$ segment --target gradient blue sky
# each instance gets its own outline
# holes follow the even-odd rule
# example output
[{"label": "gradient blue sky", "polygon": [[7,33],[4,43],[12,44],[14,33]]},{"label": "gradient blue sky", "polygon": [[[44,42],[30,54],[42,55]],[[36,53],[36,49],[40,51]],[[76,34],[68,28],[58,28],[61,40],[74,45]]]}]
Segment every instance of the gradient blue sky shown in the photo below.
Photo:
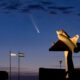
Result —
[{"label": "gradient blue sky", "polygon": [[[21,5],[17,6],[19,7],[15,9],[9,8],[11,7],[7,5],[8,4],[12,2],[9,0],[2,0],[4,1],[0,0],[0,62],[0,66],[4,67],[2,66],[8,67],[9,65],[9,51],[11,51],[17,54],[18,52],[22,52],[25,53],[25,57],[21,59],[21,67],[24,68],[28,68],[36,70],[38,70],[39,67],[47,67],[51,68],[58,67],[59,69],[59,60],[63,60],[63,62],[62,66],[66,66],[64,64],[64,56],[63,52],[50,52],[47,50],[51,47],[52,43],[52,42],[56,42],[58,40],[56,32],[56,30],[63,29],[72,37],[76,35],[76,34],[80,34],[80,0],[26,0],[12,0],[12,1],[16,1],[20,2]],[[30,18],[29,14],[31,14],[33,16],[34,20],[40,31],[40,34],[36,32],[35,28]],[[12,57],[12,65],[13,67],[17,67],[17,57]],[[75,57],[74,60],[75,67],[80,67],[79,61],[80,59]],[[75,56],[80,56],[80,54],[76,54]],[[3,5],[1,5],[2,3],[6,3],[6,5],[5,4]],[[25,8],[27,9],[24,9]]]}]

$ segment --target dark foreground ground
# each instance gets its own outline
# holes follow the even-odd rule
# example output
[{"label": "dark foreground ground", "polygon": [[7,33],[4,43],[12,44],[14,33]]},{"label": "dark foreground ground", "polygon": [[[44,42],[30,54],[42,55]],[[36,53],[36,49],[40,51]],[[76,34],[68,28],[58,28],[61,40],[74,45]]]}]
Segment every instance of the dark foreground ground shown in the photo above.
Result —
[{"label": "dark foreground ground", "polygon": [[[30,75],[28,76],[20,76],[20,80],[39,80],[38,77],[39,76],[34,76]],[[17,76],[13,76],[12,75],[11,80],[18,80]],[[10,80],[9,78],[8,80]]]},{"label": "dark foreground ground", "polygon": [[[66,79],[65,75],[66,77],[66,73],[64,69],[58,69],[44,68],[40,68],[39,70],[39,74],[37,73],[21,73],[20,75],[20,79],[19,80],[80,80],[80,69],[76,69],[74,70],[70,73],[71,75],[72,76],[68,79]],[[4,71],[5,72],[0,72],[0,80],[10,80],[10,78],[8,73]],[[11,80],[18,80],[18,74],[19,73],[12,73],[11,76]],[[1,79],[2,76],[3,79]]]},{"label": "dark foreground ground", "polygon": [[[19,80],[39,80],[38,75],[38,73],[26,73],[22,72],[24,73],[20,73],[19,79],[20,78]],[[18,80],[18,73],[12,73],[11,80]],[[7,80],[10,80],[10,76],[9,79]]]},{"label": "dark foreground ground", "polygon": [[[19,80],[39,80],[38,75],[38,73],[21,73],[19,77],[20,79]],[[10,80],[10,76],[9,76],[8,72],[4,71],[0,71],[0,80]],[[19,74],[15,72],[11,74],[11,80],[18,80],[18,75]]]},{"label": "dark foreground ground", "polygon": [[5,71],[0,71],[0,80],[8,80],[8,73]]},{"label": "dark foreground ground", "polygon": [[69,79],[65,79],[67,78],[65,77],[67,73],[66,73],[64,69],[58,69],[44,68],[40,68],[39,71],[39,80],[80,80],[80,69],[76,69],[71,72],[70,74],[71,74]]}]

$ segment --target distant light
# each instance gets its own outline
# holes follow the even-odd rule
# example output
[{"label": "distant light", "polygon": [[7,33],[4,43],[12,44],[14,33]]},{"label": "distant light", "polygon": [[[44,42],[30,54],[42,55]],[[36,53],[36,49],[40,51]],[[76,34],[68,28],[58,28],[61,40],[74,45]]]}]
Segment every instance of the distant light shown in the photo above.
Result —
[{"label": "distant light", "polygon": [[18,53],[18,57],[24,57],[24,53]]},{"label": "distant light", "polygon": [[14,53],[9,54],[12,56],[16,56],[16,54]]}]

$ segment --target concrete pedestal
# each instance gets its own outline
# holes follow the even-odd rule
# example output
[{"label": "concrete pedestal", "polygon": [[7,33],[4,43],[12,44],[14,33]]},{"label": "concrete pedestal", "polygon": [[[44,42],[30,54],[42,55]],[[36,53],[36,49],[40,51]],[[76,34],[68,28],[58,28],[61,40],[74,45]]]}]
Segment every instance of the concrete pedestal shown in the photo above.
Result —
[{"label": "concrete pedestal", "polygon": [[74,69],[73,73],[72,71],[71,73],[71,77],[66,79],[66,73],[65,69],[58,69],[44,68],[40,68],[39,71],[39,80],[80,80],[80,70],[78,69]]}]

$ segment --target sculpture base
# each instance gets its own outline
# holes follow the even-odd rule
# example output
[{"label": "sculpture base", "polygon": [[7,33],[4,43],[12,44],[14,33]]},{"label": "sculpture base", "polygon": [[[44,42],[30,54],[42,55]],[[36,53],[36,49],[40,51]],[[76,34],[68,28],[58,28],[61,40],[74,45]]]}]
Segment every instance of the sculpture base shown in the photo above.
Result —
[{"label": "sculpture base", "polygon": [[66,74],[65,69],[54,69],[44,68],[40,68],[39,71],[39,80],[80,80],[80,69],[75,69],[75,70],[71,72],[71,77],[66,79]]}]

